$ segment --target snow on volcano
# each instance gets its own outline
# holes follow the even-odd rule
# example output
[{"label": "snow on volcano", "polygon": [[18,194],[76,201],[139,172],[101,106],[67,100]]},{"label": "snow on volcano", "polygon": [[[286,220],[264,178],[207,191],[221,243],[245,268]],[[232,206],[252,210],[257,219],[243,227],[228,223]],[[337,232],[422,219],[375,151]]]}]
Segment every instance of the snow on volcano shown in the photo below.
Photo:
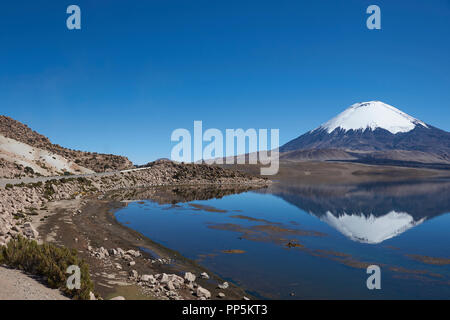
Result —
[{"label": "snow on volcano", "polygon": [[320,220],[325,222],[352,240],[363,243],[372,244],[377,244],[394,237],[422,223],[427,218],[423,218],[416,222],[412,216],[405,212],[401,212],[391,211],[384,215],[379,217],[372,215],[367,216],[363,214],[358,215],[352,214],[344,214],[336,216],[329,212]]},{"label": "snow on volcano", "polygon": [[335,129],[340,128],[345,131],[352,130],[364,130],[368,129],[373,130],[380,128],[384,129],[394,134],[401,132],[408,132],[412,130],[419,124],[427,129],[427,125],[423,122],[411,116],[392,106],[379,101],[368,101],[354,104],[338,115],[322,125],[317,129],[324,129],[329,133],[333,132]]}]

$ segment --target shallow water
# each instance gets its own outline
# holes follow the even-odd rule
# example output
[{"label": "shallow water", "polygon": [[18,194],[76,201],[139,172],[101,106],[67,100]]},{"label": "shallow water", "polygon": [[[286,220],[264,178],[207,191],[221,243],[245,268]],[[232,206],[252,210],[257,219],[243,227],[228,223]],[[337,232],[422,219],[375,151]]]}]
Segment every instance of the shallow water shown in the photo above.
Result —
[{"label": "shallow water", "polygon": [[[152,239],[197,261],[222,277],[244,287],[250,292],[262,298],[297,299],[313,298],[350,299],[405,299],[450,298],[450,183],[445,181],[433,182],[422,182],[402,184],[373,184],[342,186],[297,186],[278,183],[267,189],[225,196],[221,199],[197,200],[172,204],[159,204],[150,200],[132,202],[115,214],[118,221]],[[366,285],[368,276],[366,266],[375,264],[381,267],[381,290],[369,290]]]}]

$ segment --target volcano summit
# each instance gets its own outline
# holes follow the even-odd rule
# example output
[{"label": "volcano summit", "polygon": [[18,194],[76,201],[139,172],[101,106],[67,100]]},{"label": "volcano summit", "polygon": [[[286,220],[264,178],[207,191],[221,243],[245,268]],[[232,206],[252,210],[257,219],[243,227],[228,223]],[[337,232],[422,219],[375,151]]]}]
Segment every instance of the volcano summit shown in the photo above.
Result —
[{"label": "volcano summit", "polygon": [[380,101],[368,101],[354,104],[330,120],[313,130],[283,145],[280,149],[282,159],[299,161],[306,160],[345,160],[374,163],[390,163],[401,162],[429,164],[450,164],[450,133],[432,126],[420,120],[415,118],[396,108]]}]

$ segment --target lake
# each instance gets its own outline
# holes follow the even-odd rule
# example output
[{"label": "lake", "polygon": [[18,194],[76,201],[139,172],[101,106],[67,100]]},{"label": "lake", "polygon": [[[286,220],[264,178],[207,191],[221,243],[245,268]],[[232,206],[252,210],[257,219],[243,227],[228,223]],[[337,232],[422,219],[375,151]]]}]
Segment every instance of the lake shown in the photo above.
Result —
[{"label": "lake", "polygon": [[[395,183],[370,183],[350,185],[297,185],[278,182],[265,189],[240,192],[216,192],[210,189],[191,189],[188,193],[177,187],[163,193],[176,195],[165,200],[163,195],[152,199],[129,202],[126,207],[116,212],[118,222],[138,231],[149,238],[194,260],[226,280],[241,286],[256,297],[272,299],[450,299],[450,182],[445,180]],[[378,265],[381,269],[381,289],[369,290],[365,282],[369,276],[366,269],[370,265]]]}]

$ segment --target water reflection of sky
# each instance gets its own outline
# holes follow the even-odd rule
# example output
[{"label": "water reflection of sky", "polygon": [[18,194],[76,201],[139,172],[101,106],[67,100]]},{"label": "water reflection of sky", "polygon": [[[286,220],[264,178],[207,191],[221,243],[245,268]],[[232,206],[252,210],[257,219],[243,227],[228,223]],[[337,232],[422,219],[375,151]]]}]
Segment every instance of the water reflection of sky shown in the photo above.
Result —
[{"label": "water reflection of sky", "polygon": [[[351,195],[346,191],[346,200],[335,190],[333,195],[302,190],[271,189],[269,193],[249,192],[225,197],[221,199],[197,200],[190,203],[159,205],[153,202],[132,203],[116,214],[118,220],[139,231],[150,238],[180,252],[189,258],[199,260],[204,266],[262,296],[272,298],[450,298],[450,264],[442,265],[446,260],[424,260],[424,257],[450,258],[449,241],[450,214],[444,213],[438,214],[439,208],[430,209],[432,216],[420,215],[417,209],[411,216],[402,206],[402,201],[412,203],[411,193],[399,197],[386,195],[383,210],[357,213],[357,209],[371,207],[362,201],[368,193],[356,191]],[[360,218],[368,217],[371,222],[386,218],[383,212],[387,214],[392,211],[408,214],[413,221],[423,221],[381,241],[372,243],[357,241],[331,223],[323,220],[327,213],[338,219],[346,213],[350,218],[357,214]],[[369,263],[382,265],[382,291],[368,291],[365,285],[367,276],[365,268]],[[432,197],[424,196],[418,192],[413,196],[431,201]],[[361,228],[371,232],[370,223]],[[228,250],[238,250],[236,254],[223,253]],[[343,208],[332,208],[335,204],[347,206]],[[381,228],[387,222],[385,221],[374,227]],[[423,203],[424,207],[431,208],[430,204]],[[380,204],[380,196],[374,201]],[[433,206],[444,205],[442,201]],[[442,196],[436,193],[436,200]],[[293,244],[289,249],[288,243]]]}]

